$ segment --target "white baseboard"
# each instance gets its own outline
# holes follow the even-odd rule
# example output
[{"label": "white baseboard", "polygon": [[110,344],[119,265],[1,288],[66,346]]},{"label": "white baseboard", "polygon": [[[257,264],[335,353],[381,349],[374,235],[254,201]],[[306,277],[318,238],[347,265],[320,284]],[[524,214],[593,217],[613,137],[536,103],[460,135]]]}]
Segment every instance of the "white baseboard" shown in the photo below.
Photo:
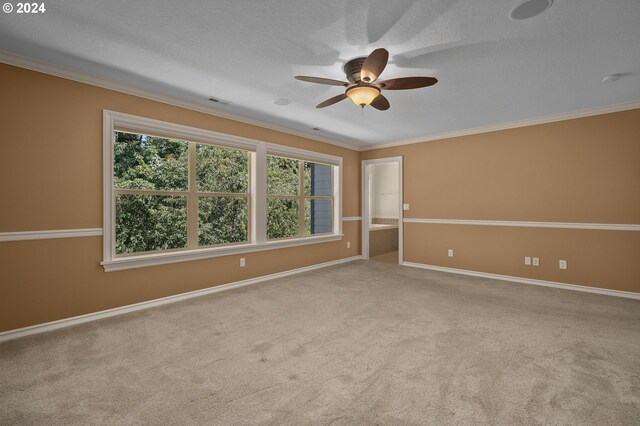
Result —
[{"label": "white baseboard", "polygon": [[599,294],[618,297],[640,300],[640,293],[631,292],[572,284],[549,281],[497,274],[473,271],[412,262],[403,262],[401,265],[410,267],[459,274],[498,280],[541,286]]},{"label": "white baseboard", "polygon": [[218,292],[255,284],[270,280],[289,276],[327,267],[346,263],[361,259],[360,255],[328,262],[262,276],[194,291],[138,303],[78,316],[17,329],[0,332],[0,342],[59,329],[97,320],[125,314],[146,309],[202,296]]}]

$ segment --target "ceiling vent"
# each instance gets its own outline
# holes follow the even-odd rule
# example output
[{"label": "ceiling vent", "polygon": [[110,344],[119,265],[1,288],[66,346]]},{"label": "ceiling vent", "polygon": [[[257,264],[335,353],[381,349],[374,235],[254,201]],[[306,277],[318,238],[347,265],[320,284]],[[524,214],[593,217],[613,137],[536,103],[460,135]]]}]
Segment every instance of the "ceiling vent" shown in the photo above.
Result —
[{"label": "ceiling vent", "polygon": [[224,100],[219,98],[213,97],[209,97],[208,100],[215,103],[220,105],[225,106],[232,104],[232,102]]}]

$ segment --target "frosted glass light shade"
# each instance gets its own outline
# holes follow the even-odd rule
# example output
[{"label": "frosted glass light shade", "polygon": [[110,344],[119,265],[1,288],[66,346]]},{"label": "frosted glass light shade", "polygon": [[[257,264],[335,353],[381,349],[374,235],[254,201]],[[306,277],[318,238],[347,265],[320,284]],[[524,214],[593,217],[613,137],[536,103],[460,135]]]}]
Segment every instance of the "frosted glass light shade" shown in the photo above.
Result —
[{"label": "frosted glass light shade", "polygon": [[355,104],[359,106],[364,107],[370,104],[380,93],[380,89],[374,86],[356,86],[347,90],[346,94]]}]

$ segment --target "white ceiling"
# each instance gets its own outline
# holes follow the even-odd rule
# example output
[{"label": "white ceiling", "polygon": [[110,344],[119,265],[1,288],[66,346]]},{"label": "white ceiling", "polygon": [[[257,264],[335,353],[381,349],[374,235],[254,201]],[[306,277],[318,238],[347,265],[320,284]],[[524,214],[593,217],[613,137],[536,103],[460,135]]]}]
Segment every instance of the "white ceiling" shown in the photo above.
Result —
[{"label": "white ceiling", "polygon": [[[365,1],[343,0],[217,0],[161,1],[47,0],[45,14],[32,15],[0,14],[0,50],[160,94],[228,113],[359,148],[460,131],[543,116],[616,105],[640,100],[640,0],[558,0],[543,14],[526,21],[509,20],[508,12],[522,0],[387,0]],[[363,111],[348,100],[324,109],[315,109],[317,103],[340,93],[341,87],[317,85],[294,80],[294,74],[343,79],[342,66],[348,59],[366,55],[379,46],[390,51],[390,62],[381,78],[386,79],[407,76],[436,76],[440,82],[433,87],[407,91],[385,91],[392,108],[382,112],[369,107]],[[210,95],[233,102],[225,107],[215,106],[207,100]],[[616,83],[602,83],[603,76],[616,73],[624,75]],[[293,100],[289,106],[277,106],[272,102],[279,97]]]}]

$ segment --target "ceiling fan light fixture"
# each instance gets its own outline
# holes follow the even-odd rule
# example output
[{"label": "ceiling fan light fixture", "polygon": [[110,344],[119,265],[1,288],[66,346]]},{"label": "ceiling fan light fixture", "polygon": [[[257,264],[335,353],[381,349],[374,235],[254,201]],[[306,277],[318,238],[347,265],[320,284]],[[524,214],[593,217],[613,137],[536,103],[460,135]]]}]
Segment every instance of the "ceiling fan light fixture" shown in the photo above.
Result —
[{"label": "ceiling fan light fixture", "polygon": [[347,89],[346,94],[355,104],[363,108],[368,105],[370,105],[373,100],[380,95],[380,89],[374,86],[355,86]]}]

